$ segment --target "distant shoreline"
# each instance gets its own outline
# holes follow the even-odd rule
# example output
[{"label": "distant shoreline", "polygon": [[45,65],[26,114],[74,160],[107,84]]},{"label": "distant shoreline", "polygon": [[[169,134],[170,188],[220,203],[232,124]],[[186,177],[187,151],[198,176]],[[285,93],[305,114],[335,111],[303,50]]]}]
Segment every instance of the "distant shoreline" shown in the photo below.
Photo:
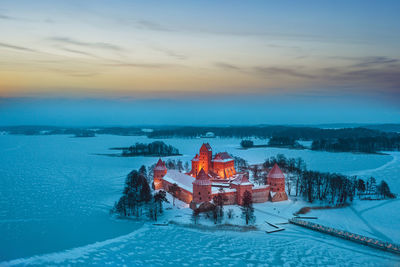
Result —
[{"label": "distant shoreline", "polygon": [[350,151],[338,151],[318,150],[313,150],[309,148],[305,147],[301,147],[283,146],[273,146],[265,144],[263,145],[254,145],[251,147],[240,147],[237,149],[243,150],[247,150],[255,148],[284,148],[292,150],[307,150],[319,152],[341,153],[363,154],[378,155],[390,155],[390,154],[382,152],[370,152]]},{"label": "distant shoreline", "polygon": [[147,155],[126,155],[115,153],[95,153],[91,155],[96,155],[112,157],[127,157],[125,158],[134,157],[159,157],[163,158],[166,157],[183,156],[183,154],[165,155],[159,155],[155,154]]}]

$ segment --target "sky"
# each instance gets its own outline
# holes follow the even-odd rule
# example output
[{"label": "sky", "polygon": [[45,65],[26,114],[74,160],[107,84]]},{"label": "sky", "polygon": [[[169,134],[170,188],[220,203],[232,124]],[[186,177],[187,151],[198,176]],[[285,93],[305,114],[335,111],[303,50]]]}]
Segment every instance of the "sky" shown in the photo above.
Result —
[{"label": "sky", "polygon": [[91,125],[176,124],[190,125],[211,124],[308,124],[331,123],[400,123],[400,1],[353,1],[349,0],[305,1],[222,1],[104,1],[100,0],[74,1],[16,1],[2,0],[0,4],[0,125],[39,124],[64,125]]}]

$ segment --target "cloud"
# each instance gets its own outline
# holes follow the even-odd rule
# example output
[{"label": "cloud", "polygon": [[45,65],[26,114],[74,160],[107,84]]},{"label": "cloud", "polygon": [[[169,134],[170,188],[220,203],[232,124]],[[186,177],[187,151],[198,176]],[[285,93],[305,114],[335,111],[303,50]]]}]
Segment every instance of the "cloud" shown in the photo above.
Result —
[{"label": "cloud", "polygon": [[0,14],[0,19],[7,20],[14,20],[17,18],[12,17],[2,14]]},{"label": "cloud", "polygon": [[243,69],[235,65],[228,63],[220,62],[215,63],[216,66],[222,69],[228,70],[243,71]]},{"label": "cloud", "polygon": [[293,68],[285,67],[271,67],[257,66],[252,69],[257,73],[263,74],[280,75],[296,77],[301,78],[312,79],[316,78],[316,76],[300,72],[297,70]]},{"label": "cloud", "polygon": [[135,63],[123,62],[117,61],[119,62],[103,64],[106,66],[117,67],[125,67],[144,68],[166,68],[176,66],[178,66],[173,64],[154,63]]},{"label": "cloud", "polygon": [[389,91],[398,93],[395,95],[400,95],[400,60],[396,58],[392,58],[384,56],[372,56],[368,57],[337,57],[342,60],[352,61],[352,63],[339,67],[327,67],[317,70],[318,75],[320,76],[322,81],[326,81],[326,83],[335,83],[339,85],[351,85],[366,88],[379,88],[379,91],[384,93]]},{"label": "cloud", "polygon": [[60,73],[68,76],[75,77],[90,77],[95,76],[100,74],[100,72],[93,72],[74,70],[69,69],[53,68],[47,68],[48,72],[49,71]]},{"label": "cloud", "polygon": [[328,74],[327,79],[336,83],[349,84],[356,84],[360,85],[364,87],[372,87],[381,88],[380,92],[384,93],[386,91],[394,91],[400,93],[400,63],[395,68],[389,67],[376,68],[354,69],[350,68],[346,69],[344,68],[330,69]]},{"label": "cloud", "polygon": [[353,67],[369,67],[379,65],[391,64],[395,63],[399,63],[400,61],[399,59],[385,57],[383,56],[376,56],[374,57],[369,57],[361,58],[359,63],[353,65]]},{"label": "cloud", "polygon": [[88,73],[67,73],[67,75],[74,77],[91,77],[99,75],[101,73],[95,72],[92,72]]},{"label": "cloud", "polygon": [[266,44],[266,47],[273,48],[282,48],[296,50],[300,50],[298,51],[302,50],[302,47],[298,46],[280,45],[282,44]]},{"label": "cloud", "polygon": [[124,49],[120,46],[108,43],[100,42],[87,42],[81,41],[67,37],[50,37],[49,40],[61,43],[79,46],[86,47],[96,48],[108,50],[117,51],[123,51]]},{"label": "cloud", "polygon": [[82,55],[83,55],[96,58],[101,58],[91,53],[79,50],[72,49],[66,48],[60,48],[63,50],[68,52],[77,54]]},{"label": "cloud", "polygon": [[3,13],[0,13],[0,20],[8,20],[13,21],[30,22],[36,22],[38,21],[26,18],[10,16]]},{"label": "cloud", "polygon": [[153,48],[157,51],[159,51],[167,55],[168,56],[181,60],[187,59],[187,56],[186,56],[182,54],[176,53],[176,52],[169,49],[163,48]]},{"label": "cloud", "polygon": [[37,52],[36,50],[26,47],[19,46],[5,43],[0,43],[0,47],[16,50],[21,51],[33,52]]},{"label": "cloud", "polygon": [[265,66],[240,67],[239,66],[229,63],[222,62],[218,62],[214,64],[220,68],[229,71],[237,71],[249,74],[264,75],[269,75],[282,76],[280,75],[286,76],[290,76],[300,78],[312,79],[317,78],[313,75],[312,75],[298,71],[297,69],[288,67]]},{"label": "cloud", "polygon": [[173,31],[170,29],[165,27],[158,23],[152,21],[146,20],[138,20],[137,23],[140,27],[141,28],[154,31]]},{"label": "cloud", "polygon": [[[382,97],[400,99],[400,60],[394,58],[375,56],[377,57],[353,58],[346,58],[346,60],[351,60],[357,62],[353,64],[348,64],[341,66],[325,66],[315,67],[302,72],[302,68],[297,67],[265,66],[257,66],[243,67],[230,63],[222,62],[218,62],[213,65],[226,71],[234,71],[252,75],[261,75],[278,79],[282,79],[289,77],[301,78],[308,84],[308,88],[323,92],[325,96],[331,90],[344,93],[348,91],[374,95],[381,95]],[[320,88],[327,88],[328,90]]]}]

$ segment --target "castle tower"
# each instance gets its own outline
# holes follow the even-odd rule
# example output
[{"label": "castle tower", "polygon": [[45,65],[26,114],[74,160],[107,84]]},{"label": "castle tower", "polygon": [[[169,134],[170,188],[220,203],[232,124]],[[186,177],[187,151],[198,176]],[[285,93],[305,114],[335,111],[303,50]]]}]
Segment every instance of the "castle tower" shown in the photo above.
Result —
[{"label": "castle tower", "polygon": [[190,175],[194,176],[195,177],[196,177],[198,172],[199,172],[200,168],[199,170],[199,156],[197,153],[193,159],[192,158],[191,164],[192,162],[192,167],[190,173]]},{"label": "castle tower", "polygon": [[199,158],[199,163],[198,168],[200,171],[202,168],[207,175],[209,171],[210,170],[212,169],[211,161],[212,159],[212,151],[211,146],[207,143],[203,143],[203,144],[200,149]]},{"label": "castle tower", "polygon": [[212,161],[213,171],[216,174],[221,178],[226,179],[231,177],[235,175],[236,173],[234,159],[226,152],[219,152],[221,153],[217,153]]},{"label": "castle tower", "polygon": [[167,169],[164,162],[160,158],[156,165],[154,169],[153,178],[155,190],[161,189],[162,187],[162,179],[165,175],[167,173]]},{"label": "castle tower", "polygon": [[249,181],[248,177],[248,173],[240,173],[236,179],[231,183],[231,187],[234,188],[236,188],[236,202],[238,205],[242,205],[243,201],[243,197],[245,192],[248,191],[252,194],[252,192],[253,184]]},{"label": "castle tower", "polygon": [[288,200],[288,197],[285,190],[285,177],[283,173],[277,164],[275,164],[267,176],[267,182],[270,186],[271,201],[275,202],[276,201]]},{"label": "castle tower", "polygon": [[193,185],[193,201],[196,203],[201,203],[207,201],[211,201],[211,186],[212,184],[208,176],[204,170],[205,169],[201,169],[197,176],[197,179],[192,183]]}]

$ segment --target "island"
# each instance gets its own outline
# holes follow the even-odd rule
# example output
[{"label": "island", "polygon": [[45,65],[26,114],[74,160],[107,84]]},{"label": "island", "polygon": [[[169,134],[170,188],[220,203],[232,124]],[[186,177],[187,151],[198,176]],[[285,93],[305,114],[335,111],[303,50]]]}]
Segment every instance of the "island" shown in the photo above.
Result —
[{"label": "island", "polygon": [[137,143],[131,146],[127,147],[119,147],[109,148],[112,150],[122,150],[120,156],[126,157],[143,156],[155,156],[159,157],[172,156],[177,156],[181,155],[178,149],[161,141],[154,141],[154,142],[147,144],[141,143]]}]

